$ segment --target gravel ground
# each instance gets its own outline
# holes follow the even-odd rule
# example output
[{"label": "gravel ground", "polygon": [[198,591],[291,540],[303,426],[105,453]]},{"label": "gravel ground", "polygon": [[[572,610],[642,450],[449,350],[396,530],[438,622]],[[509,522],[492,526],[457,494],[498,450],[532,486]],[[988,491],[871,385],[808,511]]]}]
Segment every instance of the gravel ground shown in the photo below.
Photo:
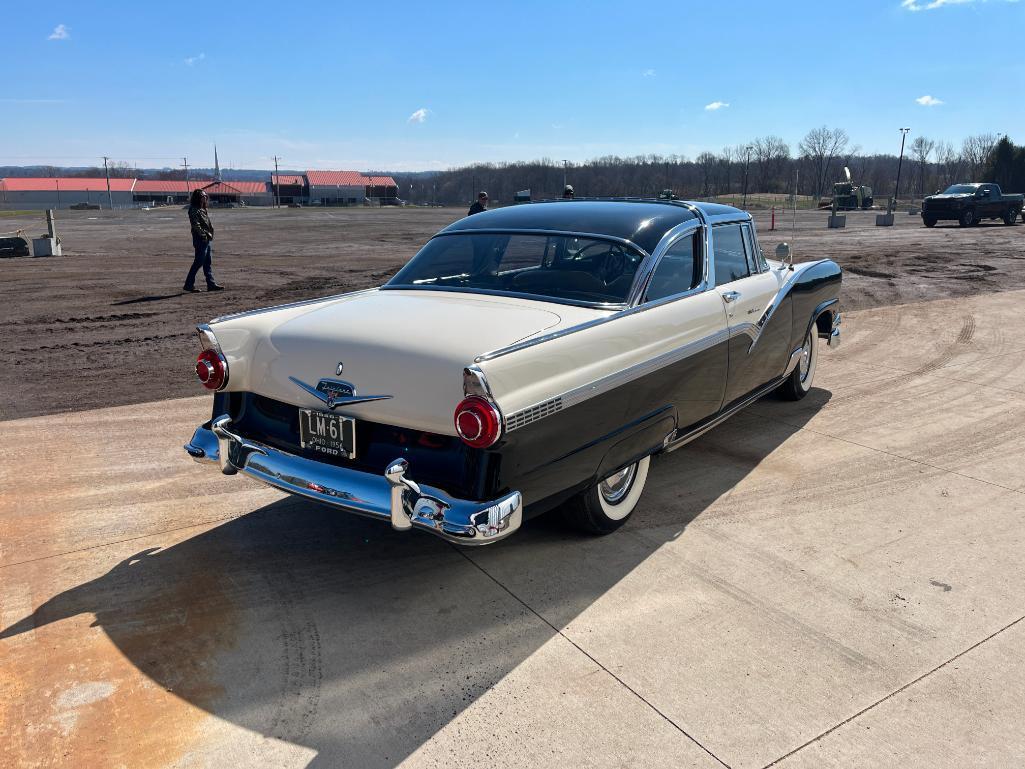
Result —
[{"label": "gravel ground", "polygon": [[[185,211],[172,207],[164,210],[115,212],[59,212],[58,227],[66,256],[57,259],[0,259],[0,297],[4,332],[0,355],[0,420],[197,394],[192,367],[197,345],[193,326],[219,314],[353,290],[382,283],[432,234],[463,214],[462,209],[256,209],[213,211],[217,235],[214,251],[215,275],[228,289],[220,294],[183,294],[180,289],[192,256]],[[874,212],[849,212],[846,230],[827,230],[825,213],[806,211],[797,214],[796,231],[792,231],[792,214],[777,216],[778,232],[769,232],[771,212],[756,212],[763,249],[770,254],[778,240],[792,240],[798,261],[831,256],[845,268],[842,305],[849,310],[1025,288],[1025,227],[990,223],[966,230],[950,224],[927,231],[918,218],[899,213],[895,228],[874,228]],[[4,216],[3,230],[25,228],[30,235],[44,229],[42,214]]]}]

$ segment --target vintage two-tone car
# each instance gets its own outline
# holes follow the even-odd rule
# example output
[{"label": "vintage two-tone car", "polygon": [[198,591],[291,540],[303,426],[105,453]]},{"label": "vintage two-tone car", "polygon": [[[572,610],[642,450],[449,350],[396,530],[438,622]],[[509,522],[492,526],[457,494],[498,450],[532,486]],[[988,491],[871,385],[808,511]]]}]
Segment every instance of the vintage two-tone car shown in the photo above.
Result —
[{"label": "vintage two-tone car", "polygon": [[839,342],[841,269],[829,259],[793,265],[784,243],[777,262],[764,258],[749,214],[723,205],[677,201],[577,200],[506,207],[461,219],[435,235],[390,281],[378,288],[218,318],[201,327],[197,377],[214,394],[212,419],[198,428],[185,450],[197,460],[215,462],[226,474],[243,473],[287,492],[391,523],[396,530],[423,529],[467,546],[496,542],[517,531],[524,519],[556,507],[589,533],[609,533],[623,524],[638,503],[647,479],[651,455],[678,448],[773,389],[795,400],[808,393],[817,366],[817,339]]}]

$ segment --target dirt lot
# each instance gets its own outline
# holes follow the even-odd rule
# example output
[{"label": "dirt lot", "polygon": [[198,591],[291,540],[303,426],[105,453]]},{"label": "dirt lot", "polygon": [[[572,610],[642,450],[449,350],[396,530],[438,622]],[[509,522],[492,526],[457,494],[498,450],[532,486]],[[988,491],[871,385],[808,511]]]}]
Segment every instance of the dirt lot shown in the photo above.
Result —
[{"label": "dirt lot", "polygon": [[[431,235],[464,212],[460,209],[225,210],[212,212],[216,228],[215,275],[229,290],[219,294],[184,295],[180,289],[192,255],[184,210],[125,211],[120,213],[60,212],[58,225],[65,252],[64,258],[0,260],[0,303],[5,334],[0,354],[0,420],[190,395],[198,392],[191,369],[196,349],[194,325],[222,313],[348,291],[383,282]],[[918,218],[902,214],[893,228],[874,228],[874,212],[849,213],[847,230],[826,230],[824,212],[799,212],[795,248],[798,259],[836,258],[846,270],[842,302],[850,310],[1025,287],[1025,227],[991,223],[967,230],[948,225],[926,230]],[[768,232],[770,212],[757,213],[763,246],[769,252],[780,239],[792,239],[789,213],[779,233]],[[4,216],[3,229],[43,230],[41,215]]]}]

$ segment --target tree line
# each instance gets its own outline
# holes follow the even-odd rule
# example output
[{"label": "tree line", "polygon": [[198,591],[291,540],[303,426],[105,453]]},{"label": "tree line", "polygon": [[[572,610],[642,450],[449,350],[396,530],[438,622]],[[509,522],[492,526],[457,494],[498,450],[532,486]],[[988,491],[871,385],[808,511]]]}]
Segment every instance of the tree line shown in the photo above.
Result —
[{"label": "tree line", "polygon": [[[757,194],[800,195],[816,199],[831,196],[833,183],[845,180],[844,167],[849,168],[853,182],[873,188],[873,196],[881,202],[893,194],[897,176],[898,158],[897,154],[865,154],[843,129],[824,126],[810,130],[794,147],[777,135],[762,136],[744,144],[727,146],[718,152],[704,152],[692,159],[679,155],[606,156],[573,165],[545,158],[529,162],[481,163],[440,172],[392,173],[399,187],[399,197],[417,203],[466,204],[482,189],[496,202],[511,203],[516,192],[529,189],[533,199],[561,197],[564,181],[573,186],[576,196],[624,196],[653,197],[668,189],[681,198],[698,199],[728,195]],[[914,137],[905,147],[900,184],[900,198],[919,198],[958,181],[998,181],[990,159],[1008,154],[1003,144],[1011,145],[1010,158],[1016,157],[1013,143],[994,134],[987,133],[966,137],[959,146],[921,136]],[[1022,191],[1025,185],[1018,177],[1008,176],[1007,189]]]}]

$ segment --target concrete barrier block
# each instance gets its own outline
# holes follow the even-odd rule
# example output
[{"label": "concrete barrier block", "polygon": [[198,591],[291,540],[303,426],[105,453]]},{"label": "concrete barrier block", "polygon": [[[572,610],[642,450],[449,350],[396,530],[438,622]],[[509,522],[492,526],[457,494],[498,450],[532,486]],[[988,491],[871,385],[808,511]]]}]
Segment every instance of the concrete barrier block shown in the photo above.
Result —
[{"label": "concrete barrier block", "polygon": [[33,248],[33,254],[35,257],[56,256],[62,256],[62,250],[60,240],[48,237],[32,238]]},{"label": "concrete barrier block", "polygon": [[846,215],[840,214],[833,215],[830,215],[828,222],[828,228],[832,229],[837,228],[845,228],[846,222]]},{"label": "concrete barrier block", "polygon": [[894,216],[891,212],[886,214],[877,214],[875,222],[876,226],[894,226]]}]

